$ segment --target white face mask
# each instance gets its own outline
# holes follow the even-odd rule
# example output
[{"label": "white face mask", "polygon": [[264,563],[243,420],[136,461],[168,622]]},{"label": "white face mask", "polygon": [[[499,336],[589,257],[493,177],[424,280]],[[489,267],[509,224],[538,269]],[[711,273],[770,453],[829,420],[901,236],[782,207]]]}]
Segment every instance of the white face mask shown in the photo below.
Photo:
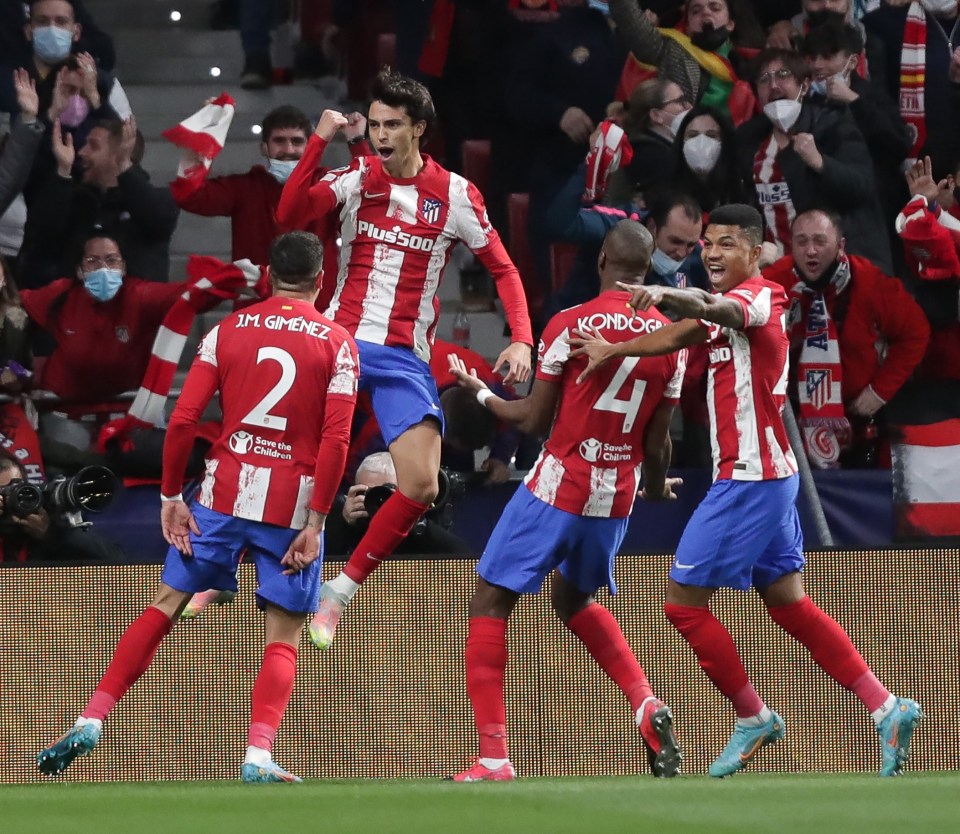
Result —
[{"label": "white face mask", "polygon": [[285,183],[294,169],[297,165],[299,160],[282,160],[269,158],[267,169],[270,174],[281,184]]},{"label": "white face mask", "polygon": [[715,138],[702,134],[683,142],[683,154],[687,163],[694,172],[701,175],[709,173],[715,167],[721,152],[721,141]]},{"label": "white face mask", "polygon": [[958,4],[957,0],[920,0],[921,4],[926,11],[936,16],[942,16],[946,17],[956,14],[958,10]]},{"label": "white face mask", "polygon": [[675,138],[678,134],[682,122],[688,111],[682,111],[674,116],[670,123],[667,127],[671,134],[671,136]]},{"label": "white face mask", "polygon": [[778,128],[785,133],[791,129],[799,118],[802,106],[799,100],[783,99],[771,102],[764,106],[763,111],[769,120]]}]

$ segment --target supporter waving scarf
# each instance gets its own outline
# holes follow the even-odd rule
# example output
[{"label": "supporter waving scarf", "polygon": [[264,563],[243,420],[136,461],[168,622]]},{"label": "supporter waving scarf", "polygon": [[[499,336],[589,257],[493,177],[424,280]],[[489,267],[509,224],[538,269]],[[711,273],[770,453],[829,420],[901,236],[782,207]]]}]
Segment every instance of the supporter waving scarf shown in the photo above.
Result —
[{"label": "supporter waving scarf", "polygon": [[901,55],[900,84],[900,113],[913,138],[913,145],[908,158],[910,163],[916,160],[926,141],[925,106],[926,39],[927,33],[926,14],[921,2],[912,2],[908,10],[904,31],[904,37]]},{"label": "supporter waving scarf", "polygon": [[210,256],[191,256],[187,266],[189,282],[184,292],[167,313],[154,340],[151,357],[141,386],[127,414],[123,417],[105,424],[99,433],[98,446],[102,453],[108,441],[119,440],[122,449],[126,446],[131,430],[151,427],[161,422],[166,402],[183,349],[196,315],[214,308],[223,301],[237,298],[243,290],[251,290],[255,296],[263,300],[269,293],[266,267],[257,267],[247,259],[228,265]]},{"label": "supporter waving scarf", "polygon": [[800,415],[799,423],[810,463],[815,468],[824,469],[837,467],[840,452],[851,443],[851,430],[849,422],[845,416],[842,398],[842,373],[836,320],[828,312],[833,300],[847,289],[850,279],[850,267],[848,257],[841,252],[837,268],[826,287],[815,290],[800,279],[788,293],[790,304],[790,343],[795,346],[800,343],[798,367],[798,384]]}]

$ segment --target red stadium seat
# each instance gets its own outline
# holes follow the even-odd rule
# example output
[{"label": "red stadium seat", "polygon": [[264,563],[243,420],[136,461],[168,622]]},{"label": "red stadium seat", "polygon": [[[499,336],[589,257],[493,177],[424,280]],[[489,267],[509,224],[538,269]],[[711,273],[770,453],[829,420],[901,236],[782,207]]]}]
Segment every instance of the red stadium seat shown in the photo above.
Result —
[{"label": "red stadium seat", "polygon": [[529,193],[511,193],[507,198],[508,232],[507,250],[518,269],[526,295],[531,317],[536,318],[544,303],[543,291],[539,284],[528,241]]},{"label": "red stadium seat", "polygon": [[576,258],[577,250],[576,245],[569,243],[555,243],[550,245],[551,279],[551,285],[554,292],[562,288],[566,283]]},{"label": "red stadium seat", "polygon": [[390,32],[383,32],[378,35],[376,45],[376,67],[377,71],[385,65],[396,68],[396,37],[394,33]]},{"label": "red stadium seat", "polygon": [[470,139],[463,142],[461,147],[462,159],[462,174],[475,185],[486,200],[488,196],[487,191],[489,180],[491,145],[489,140]]}]

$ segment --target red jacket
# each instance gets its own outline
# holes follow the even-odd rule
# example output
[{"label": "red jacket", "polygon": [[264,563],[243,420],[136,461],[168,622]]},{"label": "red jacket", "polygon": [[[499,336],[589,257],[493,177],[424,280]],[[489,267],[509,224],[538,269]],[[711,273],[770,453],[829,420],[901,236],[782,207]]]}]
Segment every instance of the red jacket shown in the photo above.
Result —
[{"label": "red jacket", "polygon": [[[200,178],[177,178],[169,185],[174,199],[180,209],[203,216],[225,216],[231,218],[231,260],[247,259],[258,265],[268,265],[270,244],[278,235],[291,230],[277,222],[275,212],[284,187],[262,166],[258,165],[242,174]],[[336,216],[328,216],[312,222],[305,228],[318,236],[324,245],[324,280],[316,307],[324,311],[334,292],[338,267],[338,225]],[[366,141],[349,146],[352,157],[370,152]],[[313,178],[314,183],[327,173],[327,168],[317,168]]]},{"label": "red jacket", "polygon": [[158,328],[173,302],[184,291],[184,283],[159,283],[126,276],[118,294],[107,303],[95,300],[76,278],[62,278],[40,289],[21,291],[22,303],[31,319],[54,337],[58,345],[47,361],[38,384],[68,401],[93,402],[108,400],[125,391],[138,389],[143,379]]},{"label": "red jacket", "polygon": [[[888,402],[908,378],[924,356],[930,337],[930,327],[922,309],[906,291],[900,280],[886,275],[866,259],[858,256],[850,256],[851,280],[845,292],[850,294],[844,319],[837,324],[843,377],[842,393],[845,403],[854,400],[868,384],[881,399]],[[800,280],[794,270],[793,258],[787,255],[763,271],[763,277],[779,284],[788,292]],[[835,317],[837,299],[836,295],[827,301],[831,317]],[[887,352],[881,362],[878,346]]]}]

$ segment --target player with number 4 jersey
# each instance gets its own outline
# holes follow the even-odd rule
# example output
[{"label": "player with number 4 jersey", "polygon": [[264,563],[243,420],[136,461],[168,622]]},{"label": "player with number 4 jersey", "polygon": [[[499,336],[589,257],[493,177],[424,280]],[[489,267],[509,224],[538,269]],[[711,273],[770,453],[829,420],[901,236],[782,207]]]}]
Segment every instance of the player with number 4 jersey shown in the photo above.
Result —
[{"label": "player with number 4 jersey", "polygon": [[[705,342],[711,347],[708,386],[715,481],[689,521],[679,542],[667,586],[663,612],[695,652],[701,668],[734,708],[738,720],[728,744],[708,769],[711,776],[722,778],[744,768],[765,747],[779,741],[785,735],[784,720],[764,703],[749,679],[731,635],[710,609],[710,602],[720,586],[743,590],[755,587],[773,620],[811,653],[813,660],[839,683],[855,694],[871,714],[881,740],[881,776],[901,774],[922,709],[913,699],[896,697],[878,680],[841,626],[807,597],[801,575],[804,565],[803,538],[796,504],[799,482],[796,463],[784,425],[788,360],[784,290],[759,274],[764,222],[756,208],[733,203],[713,210],[704,237],[702,255],[713,292],[652,286],[633,288],[629,305],[641,311],[658,307],[681,319],[657,331],[628,340],[611,340],[595,329],[579,328],[573,341],[576,356],[589,359],[581,378],[586,380],[629,357],[652,358]],[[835,743],[835,717],[827,715],[817,731],[824,743]]]},{"label": "player with number 4 jersey", "polygon": [[[236,570],[244,550],[257,567],[257,605],[264,610],[265,647],[262,664],[252,692],[247,751],[240,772],[245,782],[300,782],[272,760],[272,744],[293,688],[300,635],[307,615],[317,610],[321,581],[323,527],[344,469],[357,388],[358,360],[355,343],[345,331],[318,313],[314,307],[323,261],[323,246],[314,234],[297,232],[279,237],[271,246],[270,269],[273,297],[228,316],[204,338],[169,423],[165,442],[161,491],[161,528],[169,546],[159,589],[151,605],[125,630],[107,669],[74,726],[36,758],[41,773],[60,774],[77,756],[89,754],[99,740],[104,719],[151,663],[161,643],[194,594],[210,589],[237,591]],[[205,476],[197,500],[189,507],[179,492],[200,416],[218,389],[223,413],[221,432],[207,455]]]},{"label": "player with number 4 jersey", "polygon": [[634,316],[627,305],[631,294],[617,288],[617,282],[640,283],[650,266],[653,238],[641,224],[625,219],[607,233],[598,261],[601,291],[597,299],[555,315],[546,327],[540,349],[540,363],[530,396],[509,402],[496,396],[452,354],[451,371],[501,420],[537,435],[551,429],[541,456],[506,507],[477,566],[477,587],[471,602],[466,654],[467,687],[478,730],[480,757],[473,766],[451,778],[455,781],[508,780],[516,776],[507,752],[504,694],[507,619],[521,594],[537,592],[547,575],[553,573],[552,601],[556,613],[628,698],[655,777],[672,777],[679,771],[681,754],[672,730],[672,712],[654,693],[613,616],[593,598],[602,585],[614,591],[613,566],[638,489],[640,466],[643,462],[644,496],[650,500],[674,499],[672,488],[678,481],[665,478],[670,456],[669,424],[680,393],[685,364],[685,351],[654,359],[615,363],[584,385],[576,381],[586,364],[582,358],[572,358],[568,339],[576,329],[597,328],[614,342],[657,330],[670,322],[656,310]]}]

